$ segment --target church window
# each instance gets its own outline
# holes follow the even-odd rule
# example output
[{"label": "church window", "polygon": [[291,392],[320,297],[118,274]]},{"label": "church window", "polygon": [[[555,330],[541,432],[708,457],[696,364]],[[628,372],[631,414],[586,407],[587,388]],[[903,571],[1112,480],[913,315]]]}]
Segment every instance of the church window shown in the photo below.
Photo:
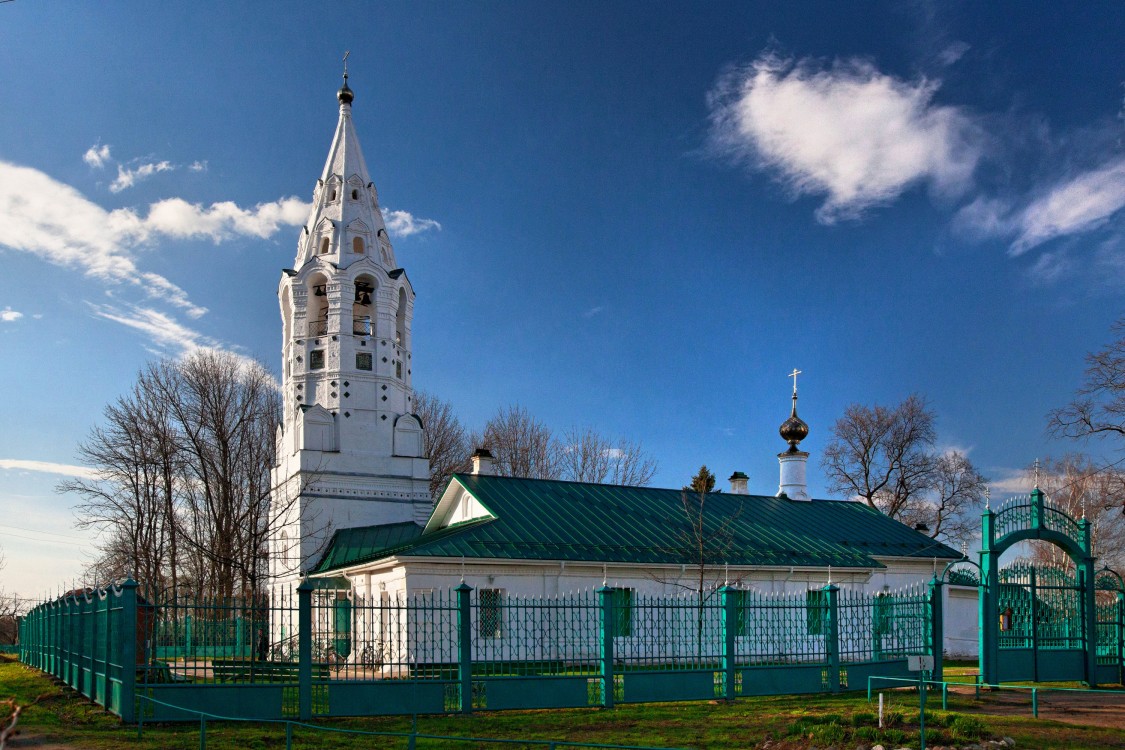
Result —
[{"label": "church window", "polygon": [[358,200],[359,197],[358,190],[354,189],[351,192],[351,198],[354,202],[354,200]]},{"label": "church window", "polygon": [[320,254],[327,254],[329,251],[330,243],[330,239],[327,237],[323,237],[321,241],[320,250]]},{"label": "church window", "polygon": [[356,254],[365,254],[365,247],[363,238],[358,236],[353,238],[353,252]]},{"label": "church window", "polygon": [[310,369],[324,369],[325,365],[325,355],[324,350],[312,350],[310,353],[309,364],[310,362]]},{"label": "church window", "polygon": [[828,617],[828,593],[822,590],[807,590],[806,595],[806,617],[807,631],[809,635],[820,635],[825,633],[825,623]]},{"label": "church window", "polygon": [[503,613],[504,589],[481,589],[479,593],[478,608],[478,633],[481,638],[501,638],[503,634]]},{"label": "church window", "polygon": [[278,553],[277,555],[282,568],[284,571],[288,571],[290,567],[288,536],[286,531],[282,531],[280,535]]},{"label": "church window", "polygon": [[633,605],[635,590],[630,588],[616,588],[613,596],[615,636],[633,636]]},{"label": "church window", "polygon": [[367,371],[372,371],[372,354],[369,352],[356,353],[356,369]]},{"label": "church window", "polygon": [[337,193],[336,188],[333,187],[330,191],[329,197],[329,201],[335,201],[337,197]]},{"label": "church window", "polygon": [[402,379],[402,364],[400,361],[396,361],[395,364],[396,376],[398,379]]}]

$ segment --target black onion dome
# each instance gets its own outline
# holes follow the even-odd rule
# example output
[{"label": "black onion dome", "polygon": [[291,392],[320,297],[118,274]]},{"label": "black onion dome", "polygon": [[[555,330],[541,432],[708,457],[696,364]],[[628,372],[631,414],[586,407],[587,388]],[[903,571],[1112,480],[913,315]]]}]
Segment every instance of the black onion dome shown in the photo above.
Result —
[{"label": "black onion dome", "polygon": [[807,437],[809,430],[808,425],[797,416],[796,405],[797,398],[794,393],[791,416],[782,423],[779,429],[779,435],[790,444],[790,452],[794,452],[798,450],[797,445],[800,441]]},{"label": "black onion dome", "polygon": [[341,104],[351,104],[354,98],[354,92],[347,86],[347,76],[345,73],[344,78],[344,82],[342,87],[338,92],[337,97]]}]

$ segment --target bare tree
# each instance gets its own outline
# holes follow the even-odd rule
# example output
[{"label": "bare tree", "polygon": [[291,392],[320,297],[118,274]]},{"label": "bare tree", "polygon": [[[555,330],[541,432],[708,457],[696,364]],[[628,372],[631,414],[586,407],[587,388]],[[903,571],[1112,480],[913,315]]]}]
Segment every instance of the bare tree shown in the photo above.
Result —
[{"label": "bare tree", "polygon": [[494,469],[498,475],[542,479],[558,479],[561,475],[561,447],[550,428],[535,418],[522,406],[515,405],[499,409],[486,424],[478,444],[489,449],[494,458]]},{"label": "bare tree", "polygon": [[929,491],[923,499],[906,507],[900,515],[900,520],[908,525],[926,527],[931,538],[940,539],[956,544],[969,541],[980,531],[979,510],[983,504],[987,480],[975,467],[967,457],[956,450],[934,458],[932,471],[929,477]]},{"label": "bare tree", "polygon": [[[1120,570],[1125,563],[1125,518],[1120,511],[1121,497],[1125,487],[1125,472],[1102,470],[1089,456],[1082,454],[1069,454],[1057,459],[1048,458],[1041,463],[1039,474],[1040,487],[1052,502],[1076,518],[1084,517],[1090,521],[1093,552],[1099,562]],[[1070,567],[1074,564],[1062,549],[1053,544],[1033,543],[1034,557],[1038,560]],[[1033,471],[1029,466],[1028,475]]]},{"label": "bare tree", "polygon": [[163,466],[159,444],[164,437],[154,434],[156,420],[148,419],[145,389],[137,383],[129,393],[103,409],[104,424],[93,429],[89,437],[78,446],[79,458],[86,464],[97,469],[96,479],[76,478],[62,482],[57,488],[62,492],[72,492],[84,498],[76,507],[78,525],[85,527],[95,527],[104,531],[99,544],[100,558],[91,570],[96,580],[107,581],[113,577],[134,576],[156,591],[165,588],[165,577],[174,561],[169,559],[169,542],[175,514],[169,514],[162,495],[162,477],[169,467]]},{"label": "bare tree", "polygon": [[850,405],[832,427],[832,439],[826,448],[822,461],[833,491],[860,498],[870,506],[903,523],[924,525],[933,538],[956,543],[969,538],[975,529],[972,512],[981,505],[986,481],[967,457],[957,451],[944,455],[935,452],[935,416],[921,396],[914,394],[893,407]]},{"label": "bare tree", "polygon": [[897,519],[917,495],[928,488],[933,467],[933,458],[930,452],[935,441],[934,415],[921,396],[913,395],[894,407],[851,405],[847,407],[843,416],[832,427],[832,437],[822,460],[833,490],[862,498],[869,505]]},{"label": "bare tree", "polygon": [[582,429],[574,427],[564,433],[560,459],[561,477],[573,481],[635,486],[648,486],[658,467],[656,461],[646,454],[640,444],[622,438],[614,443],[589,427]]},{"label": "bare tree", "polygon": [[179,361],[164,361],[148,365],[128,394],[105,408],[104,421],[78,449],[84,463],[97,470],[96,478],[68,480],[59,489],[79,494],[84,500],[78,507],[79,523],[103,529],[102,548],[93,569],[100,581],[127,574],[137,577],[150,595],[178,589],[186,578],[192,593],[228,596],[257,591],[267,573],[268,541],[271,532],[270,471],[274,458],[274,436],[280,414],[279,399],[273,380],[264,369],[225,352],[200,350]]},{"label": "bare tree", "polygon": [[[1110,437],[1125,438],[1125,316],[1112,325],[1113,334],[1120,336],[1100,351],[1086,355],[1087,364],[1085,382],[1077,391],[1075,399],[1066,406],[1049,413],[1049,429],[1056,435],[1079,439],[1093,437]],[[1125,440],[1121,446],[1125,450]]]},{"label": "bare tree", "polygon": [[422,421],[425,438],[425,451],[430,463],[430,494],[436,500],[454,473],[468,470],[470,447],[465,429],[453,411],[452,405],[436,396],[425,392],[417,392],[415,399],[416,414]]}]

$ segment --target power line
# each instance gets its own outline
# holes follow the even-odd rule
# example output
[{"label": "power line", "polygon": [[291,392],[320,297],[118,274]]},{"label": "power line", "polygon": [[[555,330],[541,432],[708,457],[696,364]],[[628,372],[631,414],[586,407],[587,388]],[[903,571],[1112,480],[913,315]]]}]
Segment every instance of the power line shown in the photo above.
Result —
[{"label": "power line", "polygon": [[38,534],[42,534],[80,541],[88,541],[89,537],[81,537],[73,535],[61,534],[38,529],[27,528],[4,524],[0,524],[0,528],[14,529]]},{"label": "power line", "polygon": [[65,541],[61,539],[48,539],[26,536],[6,531],[0,531],[0,536],[11,537],[43,543],[62,545],[72,545],[73,541]]}]

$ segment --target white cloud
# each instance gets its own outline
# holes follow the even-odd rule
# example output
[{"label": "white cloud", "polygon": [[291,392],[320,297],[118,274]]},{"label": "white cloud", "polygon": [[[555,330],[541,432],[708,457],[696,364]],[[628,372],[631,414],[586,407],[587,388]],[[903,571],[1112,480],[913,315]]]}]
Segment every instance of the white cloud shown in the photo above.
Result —
[{"label": "white cloud", "polygon": [[939,194],[959,194],[968,187],[982,152],[980,130],[962,109],[932,104],[940,82],[923,80],[911,83],[879,72],[872,64],[861,60],[838,61],[827,70],[810,60],[795,62],[766,53],[750,65],[726,75],[710,94],[713,140],[719,151],[754,167],[770,171],[796,195],[822,195],[826,198],[816,215],[824,223],[857,216],[870,207],[890,202],[914,184],[925,183]]},{"label": "white cloud", "polygon": [[1125,205],[1125,157],[1102,167],[1088,171],[1054,186],[1020,213],[1017,220],[1018,234],[1010,249],[1011,255],[1019,255],[1038,245],[1060,236],[1087,232],[1102,226]]},{"label": "white cloud", "polygon": [[943,49],[938,55],[938,60],[940,64],[946,67],[953,65],[961,59],[968,51],[972,46],[963,41],[954,41]]},{"label": "white cloud", "polygon": [[10,459],[0,459],[0,469],[18,470],[54,474],[90,479],[96,479],[98,475],[94,469],[81,466],[32,460]]},{"label": "white cloud", "polygon": [[0,322],[14,322],[25,316],[22,313],[14,310],[9,306],[0,311]]},{"label": "white cloud", "polygon": [[435,220],[415,217],[407,211],[383,209],[383,214],[387,229],[393,234],[400,237],[404,237],[434,229],[440,231],[442,227],[439,222]]},{"label": "white cloud", "polygon": [[198,317],[207,311],[191,302],[186,291],[164,277],[138,268],[135,253],[139,248],[162,238],[224,240],[239,236],[267,238],[285,226],[300,226],[308,210],[308,205],[292,197],[244,209],[226,201],[206,207],[174,198],[151,204],[146,215],[130,207],[108,212],[71,187],[33,168],[0,162],[0,247],[30,253],[57,265],[77,269],[94,278],[113,283],[128,283],[143,288],[146,293],[185,310],[189,316]]},{"label": "white cloud", "polygon": [[604,306],[599,305],[591,308],[587,310],[583,313],[583,317],[587,318],[591,318],[601,313],[605,310]]},{"label": "white cloud", "polygon": [[217,343],[198,332],[182,324],[169,315],[152,308],[130,305],[123,309],[107,305],[91,305],[92,312],[98,317],[115,322],[146,334],[151,339],[159,346],[175,350],[180,354],[186,354],[204,347],[215,347]]},{"label": "white cloud", "polygon": [[96,144],[88,149],[83,156],[83,161],[93,168],[103,168],[110,158],[110,146]]},{"label": "white cloud", "polygon": [[198,160],[191,163],[188,168],[190,172],[203,172],[208,170],[208,164],[206,160],[199,161]]},{"label": "white cloud", "polygon": [[118,175],[109,186],[110,191],[114,193],[120,192],[134,185],[137,181],[145,179],[159,172],[171,171],[176,169],[170,162],[166,161],[144,163],[135,169],[127,169],[118,164]]},{"label": "white cloud", "polygon": [[1105,225],[1125,206],[1125,158],[1119,158],[1109,163],[1063,179],[1042,190],[1022,207],[997,199],[978,198],[959,211],[954,223],[955,229],[980,239],[1002,237],[1010,239],[1009,255],[1018,256],[1037,246],[1059,237],[1089,232]]}]

